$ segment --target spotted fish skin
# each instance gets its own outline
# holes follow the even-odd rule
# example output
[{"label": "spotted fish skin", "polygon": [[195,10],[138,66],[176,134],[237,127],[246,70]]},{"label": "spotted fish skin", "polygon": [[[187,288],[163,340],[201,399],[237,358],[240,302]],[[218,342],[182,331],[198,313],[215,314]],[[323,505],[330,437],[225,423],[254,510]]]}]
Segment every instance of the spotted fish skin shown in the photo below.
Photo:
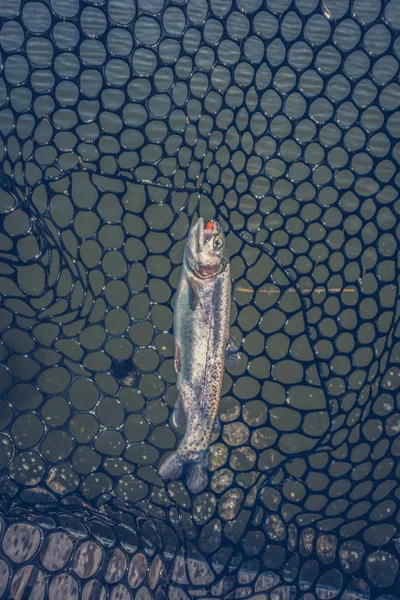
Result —
[{"label": "spotted fish skin", "polygon": [[186,423],[186,432],[177,451],[170,455],[160,468],[160,475],[166,479],[179,479],[185,471],[188,487],[194,493],[200,492],[207,485],[208,477],[207,469],[210,438],[220,399],[225,365],[225,358],[229,340],[229,332],[231,297],[231,282],[229,261],[225,252],[224,236],[217,222],[205,225],[202,218],[190,230],[185,250],[182,270],[177,292],[174,316],[175,354],[175,366],[177,377],[178,398],[175,407],[173,420],[175,425]]}]

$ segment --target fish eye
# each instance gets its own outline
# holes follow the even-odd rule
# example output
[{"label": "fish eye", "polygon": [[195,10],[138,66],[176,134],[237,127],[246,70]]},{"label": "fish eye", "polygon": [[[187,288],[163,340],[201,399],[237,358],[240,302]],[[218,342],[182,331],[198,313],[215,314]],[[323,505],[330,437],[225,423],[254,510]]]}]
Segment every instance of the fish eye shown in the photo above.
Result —
[{"label": "fish eye", "polygon": [[220,249],[223,247],[224,243],[224,242],[221,236],[216,236],[214,239],[214,248],[216,249]]}]

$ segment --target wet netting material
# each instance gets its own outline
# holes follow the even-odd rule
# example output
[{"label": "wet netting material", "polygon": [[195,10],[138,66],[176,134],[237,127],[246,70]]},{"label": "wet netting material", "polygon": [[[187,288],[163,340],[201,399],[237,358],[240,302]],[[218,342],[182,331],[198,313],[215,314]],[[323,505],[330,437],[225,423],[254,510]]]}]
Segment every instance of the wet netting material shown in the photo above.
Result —
[{"label": "wet netting material", "polygon": [[[146,600],[210,598],[268,600],[396,600],[400,598],[399,488],[400,424],[399,225],[400,101],[400,5],[398,0],[61,0],[36,1],[0,0],[0,162],[0,293],[1,356],[0,373],[0,597],[21,600]],[[156,471],[168,452],[176,448],[183,431],[174,429],[171,418],[176,396],[172,323],[174,299],[187,231],[196,216],[219,219],[226,232],[233,276],[232,337],[240,350],[240,362],[225,375],[219,425],[213,432],[208,489],[194,497],[181,482],[162,482]]]}]

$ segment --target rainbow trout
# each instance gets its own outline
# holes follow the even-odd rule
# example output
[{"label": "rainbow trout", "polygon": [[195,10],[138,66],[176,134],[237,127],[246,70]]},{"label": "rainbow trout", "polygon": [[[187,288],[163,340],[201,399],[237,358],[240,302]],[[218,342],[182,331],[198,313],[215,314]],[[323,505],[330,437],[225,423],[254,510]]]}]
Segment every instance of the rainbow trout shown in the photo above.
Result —
[{"label": "rainbow trout", "polygon": [[178,479],[185,473],[188,486],[193,493],[198,493],[206,487],[208,479],[207,470],[210,438],[220,399],[226,355],[230,363],[236,362],[237,349],[229,339],[231,292],[230,266],[225,247],[225,237],[218,222],[205,223],[201,217],[189,232],[186,244],[181,275],[177,291],[174,318],[175,350],[175,369],[177,373],[178,396],[173,413],[173,422],[175,426],[186,424],[186,432],[177,450],[169,456],[160,467],[159,474],[165,479]]}]

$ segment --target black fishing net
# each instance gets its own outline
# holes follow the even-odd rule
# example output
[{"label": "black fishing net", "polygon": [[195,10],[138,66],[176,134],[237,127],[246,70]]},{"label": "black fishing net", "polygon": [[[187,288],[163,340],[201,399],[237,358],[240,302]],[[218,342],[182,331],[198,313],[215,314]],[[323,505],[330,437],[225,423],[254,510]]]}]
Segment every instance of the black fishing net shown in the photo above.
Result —
[{"label": "black fishing net", "polygon": [[[393,600],[400,598],[399,543],[400,370],[399,283],[400,85],[400,6],[398,0],[75,0],[0,0],[1,33],[0,122],[1,191],[0,274],[1,363],[0,368],[0,476],[1,522],[0,597],[17,599],[148,600],[202,598]],[[240,362],[225,376],[219,426],[213,431],[208,489],[193,497],[182,482],[163,483],[156,472],[166,453],[176,448],[181,434],[170,422],[176,396],[172,323],[174,299],[186,236],[195,215],[219,219],[227,235],[233,280],[232,337],[240,350]]]}]

